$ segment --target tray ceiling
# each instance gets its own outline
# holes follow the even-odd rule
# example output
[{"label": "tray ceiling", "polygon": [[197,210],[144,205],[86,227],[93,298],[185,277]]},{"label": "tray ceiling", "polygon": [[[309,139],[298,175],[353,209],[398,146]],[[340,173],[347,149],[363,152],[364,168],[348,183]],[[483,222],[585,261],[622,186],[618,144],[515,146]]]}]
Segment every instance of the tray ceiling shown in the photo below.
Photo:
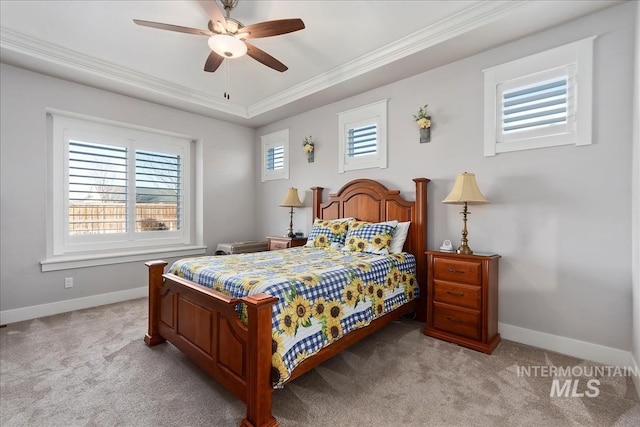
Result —
[{"label": "tray ceiling", "polygon": [[[1,0],[0,5],[0,61],[77,82],[249,126],[258,126],[428,70],[618,3],[613,1],[295,1],[240,0],[230,16],[246,25],[274,19],[301,18],[307,27],[303,30],[280,36],[252,40],[253,44],[287,65],[290,69],[283,73],[272,70],[247,56],[226,61],[215,73],[204,73],[203,66],[209,52],[206,37],[160,30],[134,25],[133,18],[207,29],[206,1],[23,1]],[[229,101],[223,97],[226,91],[231,95]]]}]

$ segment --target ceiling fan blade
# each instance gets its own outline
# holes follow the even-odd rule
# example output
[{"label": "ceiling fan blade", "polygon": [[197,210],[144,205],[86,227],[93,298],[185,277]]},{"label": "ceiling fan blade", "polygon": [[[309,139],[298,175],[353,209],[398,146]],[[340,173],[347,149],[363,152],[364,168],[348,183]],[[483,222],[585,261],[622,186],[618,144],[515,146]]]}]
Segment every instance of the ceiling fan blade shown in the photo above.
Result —
[{"label": "ceiling fan blade", "polygon": [[165,30],[186,33],[190,34],[210,36],[214,34],[208,30],[194,28],[175,25],[142,20],[134,19],[133,22],[139,25]]},{"label": "ceiling fan blade", "polygon": [[198,0],[198,2],[209,18],[211,20],[214,22],[219,21],[225,23],[226,20],[223,13],[218,6],[216,0]]},{"label": "ceiling fan blade", "polygon": [[305,25],[301,19],[298,18],[294,19],[288,19],[268,21],[263,22],[246,26],[239,30],[239,34],[242,39],[258,38],[274,36],[288,33],[304,29]]},{"label": "ceiling fan blade", "polygon": [[[218,6],[216,0],[198,0],[198,2],[209,18],[214,25],[218,22],[221,24],[223,34],[226,30],[226,19],[222,11]],[[210,24],[209,26],[210,30],[214,31]]]},{"label": "ceiling fan blade", "polygon": [[215,72],[223,62],[224,58],[220,56],[213,51],[211,51],[205,63],[204,70],[204,71],[209,72]]},{"label": "ceiling fan blade", "polygon": [[247,55],[267,66],[281,72],[285,71],[289,68],[272,56],[260,49],[250,44],[245,42],[248,48]]}]

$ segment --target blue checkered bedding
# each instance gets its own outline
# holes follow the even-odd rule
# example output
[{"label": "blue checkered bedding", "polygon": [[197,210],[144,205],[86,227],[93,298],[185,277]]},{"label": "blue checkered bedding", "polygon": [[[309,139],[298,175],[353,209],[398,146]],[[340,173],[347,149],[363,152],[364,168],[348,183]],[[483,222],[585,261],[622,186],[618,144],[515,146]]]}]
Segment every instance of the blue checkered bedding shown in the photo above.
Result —
[{"label": "blue checkered bedding", "polygon": [[[259,293],[266,293],[280,299],[273,306],[272,376],[274,388],[282,387],[295,367],[306,358],[353,330],[366,326],[373,320],[418,297],[419,289],[416,278],[416,266],[415,257],[408,253],[381,255],[359,252],[348,252],[327,248],[299,247],[277,251],[221,256],[189,258],[177,261],[169,268],[170,273],[238,298]],[[242,305],[239,315],[246,321],[246,313]]]}]

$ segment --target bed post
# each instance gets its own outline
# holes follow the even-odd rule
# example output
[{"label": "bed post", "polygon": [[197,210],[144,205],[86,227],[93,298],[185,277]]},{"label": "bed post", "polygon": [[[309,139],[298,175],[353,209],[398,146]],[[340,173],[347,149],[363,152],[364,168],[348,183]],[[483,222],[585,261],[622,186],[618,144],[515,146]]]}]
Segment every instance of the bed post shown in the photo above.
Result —
[{"label": "bed post", "polygon": [[315,187],[311,187],[313,198],[312,212],[312,216],[311,225],[316,219],[321,217],[320,212],[320,207],[322,200],[323,187],[313,186]]},{"label": "bed post", "polygon": [[427,275],[427,265],[425,252],[427,248],[427,185],[430,180],[425,178],[415,178],[416,193],[415,212],[415,217],[414,221],[416,227],[414,237],[418,237],[414,241],[414,254],[416,257],[416,270],[418,282],[420,289],[420,302],[416,314],[417,321],[426,321]]},{"label": "bed post", "polygon": [[279,299],[265,294],[257,294],[241,298],[246,305],[248,317],[247,373],[246,380],[246,401],[247,409],[246,416],[241,423],[241,427],[277,427],[277,421],[272,415],[272,381],[271,377],[272,357],[272,306]]},{"label": "bed post", "polygon": [[148,332],[144,339],[145,343],[150,347],[161,343],[165,341],[158,331],[160,295],[160,291],[163,286],[163,278],[164,268],[167,264],[167,262],[158,260],[159,261],[151,261],[144,263],[148,267],[149,287],[148,291],[149,295]]}]

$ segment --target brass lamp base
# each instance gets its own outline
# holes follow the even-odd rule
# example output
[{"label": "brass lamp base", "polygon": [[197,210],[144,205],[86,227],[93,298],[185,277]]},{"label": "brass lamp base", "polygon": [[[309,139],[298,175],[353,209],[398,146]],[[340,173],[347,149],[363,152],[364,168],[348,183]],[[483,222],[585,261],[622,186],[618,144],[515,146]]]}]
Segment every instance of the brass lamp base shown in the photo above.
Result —
[{"label": "brass lamp base", "polygon": [[464,244],[465,245],[461,245],[457,250],[457,252],[458,254],[471,255],[473,254],[473,252],[469,247],[468,245]]},{"label": "brass lamp base", "polygon": [[463,221],[464,227],[463,225],[461,244],[457,250],[457,254],[472,255],[473,252],[468,245],[467,234],[468,236],[467,225],[467,215],[469,214],[467,202],[464,202],[464,208],[461,214],[463,214]]},{"label": "brass lamp base", "polygon": [[295,236],[295,234],[293,230],[293,207],[290,207],[290,219],[289,230],[287,236],[287,237],[292,238],[296,237]]}]

